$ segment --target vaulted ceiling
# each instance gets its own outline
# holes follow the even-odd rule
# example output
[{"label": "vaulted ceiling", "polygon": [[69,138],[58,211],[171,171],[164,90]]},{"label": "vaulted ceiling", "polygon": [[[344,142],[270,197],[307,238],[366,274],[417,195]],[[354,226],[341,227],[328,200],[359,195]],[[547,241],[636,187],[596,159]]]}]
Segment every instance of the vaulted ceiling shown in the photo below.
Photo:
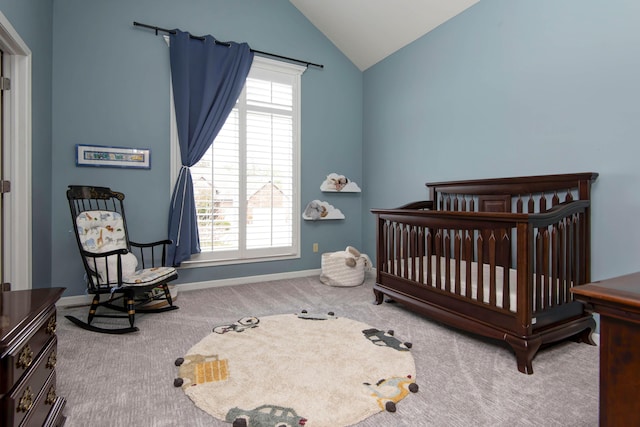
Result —
[{"label": "vaulted ceiling", "polygon": [[289,0],[303,14],[343,52],[361,71],[365,70],[478,2],[480,0]]}]

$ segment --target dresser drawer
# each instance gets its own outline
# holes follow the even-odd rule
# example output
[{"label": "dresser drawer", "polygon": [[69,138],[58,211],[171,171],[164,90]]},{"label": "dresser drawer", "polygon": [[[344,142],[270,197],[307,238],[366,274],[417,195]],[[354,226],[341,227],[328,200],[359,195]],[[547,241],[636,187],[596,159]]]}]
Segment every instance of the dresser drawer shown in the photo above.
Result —
[{"label": "dresser drawer", "polygon": [[51,307],[43,316],[41,323],[34,322],[29,330],[12,344],[6,353],[2,355],[1,366],[3,377],[0,381],[0,395],[8,392],[20,379],[29,369],[33,365],[43,349],[48,345],[51,338],[56,336],[56,312],[55,307]]},{"label": "dresser drawer", "polygon": [[[1,406],[2,410],[5,414],[5,426],[10,427],[18,427],[25,418],[40,418],[36,413],[42,412],[45,405],[47,409],[44,412],[44,420],[55,399],[55,371],[57,344],[57,340],[54,335],[46,347],[32,363],[27,373],[19,382],[10,393],[3,397]],[[46,405],[47,397],[42,395],[47,395],[53,392],[53,401]]]},{"label": "dresser drawer", "polygon": [[[36,399],[31,410],[26,415],[19,427],[41,427],[45,425],[45,421],[51,421],[50,413],[53,407],[57,402],[61,398],[56,395],[56,375],[54,370],[51,374]],[[56,426],[60,424],[52,424]]]}]

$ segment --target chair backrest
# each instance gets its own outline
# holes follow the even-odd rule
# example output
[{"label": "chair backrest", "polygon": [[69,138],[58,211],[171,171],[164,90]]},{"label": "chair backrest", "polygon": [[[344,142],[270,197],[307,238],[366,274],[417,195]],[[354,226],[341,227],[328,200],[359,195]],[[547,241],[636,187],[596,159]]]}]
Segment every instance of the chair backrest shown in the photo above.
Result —
[{"label": "chair backrest", "polygon": [[[74,231],[78,247],[83,250],[96,253],[103,253],[118,249],[124,249],[131,250],[130,246],[123,203],[125,197],[123,193],[117,192],[105,187],[84,186],[70,185],[66,193],[70,208]],[[91,266],[86,257],[82,255],[82,258],[90,288],[98,288],[105,280],[95,273],[100,273],[101,266],[97,266],[95,260]],[[102,265],[106,262],[102,259]]]},{"label": "chair backrest", "polygon": [[92,210],[79,213],[75,220],[79,241],[83,249],[90,252],[103,253],[118,249],[128,249],[124,223],[122,216],[119,212],[104,210]]}]

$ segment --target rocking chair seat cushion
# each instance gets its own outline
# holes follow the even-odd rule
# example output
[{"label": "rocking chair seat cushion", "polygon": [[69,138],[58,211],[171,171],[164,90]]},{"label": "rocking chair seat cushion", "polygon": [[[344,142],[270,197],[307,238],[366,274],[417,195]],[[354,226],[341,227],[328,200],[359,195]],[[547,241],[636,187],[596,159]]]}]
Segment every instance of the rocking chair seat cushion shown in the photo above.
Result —
[{"label": "rocking chair seat cushion", "polygon": [[176,269],[173,267],[156,267],[152,268],[148,268],[139,270],[123,278],[123,284],[126,286],[146,286],[162,282],[167,278],[176,273]]}]

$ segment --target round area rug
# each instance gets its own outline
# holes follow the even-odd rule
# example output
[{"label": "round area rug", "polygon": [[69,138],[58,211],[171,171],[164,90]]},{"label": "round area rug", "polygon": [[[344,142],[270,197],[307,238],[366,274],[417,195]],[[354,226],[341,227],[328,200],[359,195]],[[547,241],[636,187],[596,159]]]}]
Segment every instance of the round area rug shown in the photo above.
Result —
[{"label": "round area rug", "polygon": [[393,331],[381,331],[360,322],[328,314],[312,314],[304,312],[297,314],[290,314],[261,317],[245,317],[231,324],[216,326],[211,333],[189,350],[184,357],[177,360],[178,374],[175,385],[180,386],[198,407],[215,417],[240,426],[278,426],[335,427],[351,425],[384,410],[395,412],[396,403],[419,388],[415,382],[415,364],[409,349],[411,343],[404,343],[392,335]]}]

